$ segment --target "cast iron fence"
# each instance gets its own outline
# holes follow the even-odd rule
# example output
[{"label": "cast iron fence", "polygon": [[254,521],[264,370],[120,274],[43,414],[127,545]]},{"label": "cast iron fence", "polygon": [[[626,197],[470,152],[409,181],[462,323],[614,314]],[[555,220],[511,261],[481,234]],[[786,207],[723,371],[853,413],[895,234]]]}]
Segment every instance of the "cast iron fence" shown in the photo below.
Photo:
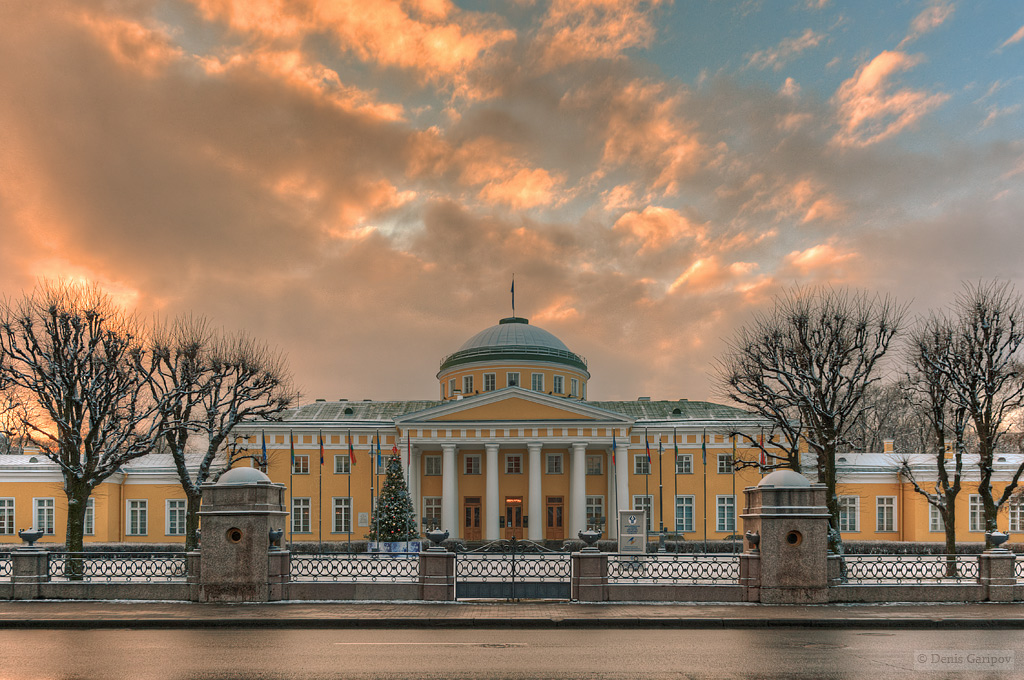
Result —
[{"label": "cast iron fence", "polygon": [[620,554],[608,556],[608,583],[659,584],[699,584],[706,585],[737,584],[739,576],[739,555],[684,554],[627,555]]},{"label": "cast iron fence", "polygon": [[569,552],[551,550],[531,541],[514,538],[500,540],[489,543],[476,550],[457,553],[455,564],[456,599],[569,599],[571,594],[572,562]]},{"label": "cast iron fence", "polygon": [[1015,574],[1017,579],[1020,580],[1024,579],[1024,557],[1018,556],[1015,561]]},{"label": "cast iron fence", "polygon": [[11,577],[12,573],[12,563],[9,554],[0,556],[0,577]]},{"label": "cast iron fence", "polygon": [[187,559],[185,553],[108,553],[86,552],[54,552],[49,554],[49,563],[48,570],[50,578],[84,581],[122,581],[126,582],[139,581],[183,581],[187,576]]},{"label": "cast iron fence", "polygon": [[952,582],[959,583],[976,582],[979,576],[978,555],[859,555],[855,554],[843,556],[846,583],[868,584],[872,583],[885,584]]},{"label": "cast iron fence", "polygon": [[292,555],[290,571],[292,580],[306,580],[319,581],[324,580],[354,582],[416,582],[419,577],[419,554],[399,553],[372,553],[374,554],[316,555]]}]

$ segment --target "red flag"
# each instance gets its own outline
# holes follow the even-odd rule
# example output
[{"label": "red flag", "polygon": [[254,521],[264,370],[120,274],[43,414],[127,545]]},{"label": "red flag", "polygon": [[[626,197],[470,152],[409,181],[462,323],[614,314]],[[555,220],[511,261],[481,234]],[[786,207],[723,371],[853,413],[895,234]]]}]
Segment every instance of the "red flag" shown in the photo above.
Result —
[{"label": "red flag", "polygon": [[352,444],[351,433],[349,430],[348,435],[348,452],[350,459],[350,463],[353,467],[356,463],[356,459]]}]

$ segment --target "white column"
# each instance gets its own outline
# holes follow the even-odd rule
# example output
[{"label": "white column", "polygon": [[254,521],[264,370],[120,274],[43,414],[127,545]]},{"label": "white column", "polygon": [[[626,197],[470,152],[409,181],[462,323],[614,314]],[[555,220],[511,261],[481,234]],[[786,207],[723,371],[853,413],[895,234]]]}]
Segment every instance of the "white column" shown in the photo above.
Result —
[{"label": "white column", "polygon": [[484,445],[486,450],[486,491],[484,524],[485,528],[485,540],[490,541],[498,540],[499,534],[499,443],[489,443]]},{"label": "white column", "polygon": [[422,526],[423,519],[422,515],[423,511],[421,494],[420,473],[420,468],[421,454],[417,447],[413,447],[409,467],[409,490],[417,521],[422,530]]},{"label": "white column", "polygon": [[456,538],[460,536],[460,525],[458,521],[458,496],[457,479],[458,473],[456,452],[457,446],[453,444],[442,444],[442,523],[441,530],[448,530],[450,538]]},{"label": "white column", "polygon": [[605,507],[605,513],[604,538],[611,540],[617,539],[617,523],[616,519],[617,513],[614,503],[617,503],[617,492],[615,480],[617,471],[613,469],[612,462],[612,455],[606,451],[605,456],[605,468],[607,471],[607,487]]},{"label": "white column", "polygon": [[542,468],[541,455],[542,443],[528,443],[529,462],[529,471],[528,511],[529,523],[527,536],[529,540],[539,542],[544,540],[544,527],[542,487]]},{"label": "white column", "polygon": [[631,467],[631,456],[628,445],[629,439],[624,437],[625,444],[617,449],[616,454],[617,503],[618,507],[616,510],[613,521],[618,522],[618,510],[627,510],[631,508],[631,500],[629,496],[629,475]]},{"label": "white column", "polygon": [[567,538],[572,539],[577,538],[579,532],[586,528],[586,497],[585,476],[587,443],[572,443],[571,481],[570,500],[570,532]]}]

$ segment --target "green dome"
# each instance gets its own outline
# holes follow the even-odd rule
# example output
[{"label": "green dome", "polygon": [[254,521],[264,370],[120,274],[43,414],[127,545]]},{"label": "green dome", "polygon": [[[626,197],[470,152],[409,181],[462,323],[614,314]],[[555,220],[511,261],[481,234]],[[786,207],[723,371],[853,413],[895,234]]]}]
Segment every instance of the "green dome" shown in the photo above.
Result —
[{"label": "green dome", "polygon": [[500,320],[498,324],[479,332],[464,343],[459,350],[442,360],[440,370],[468,363],[497,360],[514,360],[547,361],[571,366],[587,373],[587,365],[585,359],[569,350],[565,344],[551,333],[541,328],[530,325],[528,319],[520,317],[509,317]]}]

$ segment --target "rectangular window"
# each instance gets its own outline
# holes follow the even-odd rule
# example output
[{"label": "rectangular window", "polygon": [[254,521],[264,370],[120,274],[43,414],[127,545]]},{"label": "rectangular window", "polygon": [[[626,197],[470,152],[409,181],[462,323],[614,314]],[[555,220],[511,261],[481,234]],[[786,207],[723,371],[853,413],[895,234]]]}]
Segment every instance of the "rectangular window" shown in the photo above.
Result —
[{"label": "rectangular window", "polygon": [[544,392],[544,377],[543,373],[532,373],[531,378],[531,389],[535,391]]},{"label": "rectangular window", "polygon": [[127,535],[136,536],[148,535],[148,500],[127,500],[127,524],[126,531]]},{"label": "rectangular window", "polygon": [[579,393],[579,383],[578,379],[572,378],[570,381],[570,397],[577,397]]},{"label": "rectangular window", "polygon": [[496,373],[483,373],[483,391],[494,391],[496,388]]},{"label": "rectangular window", "polygon": [[651,470],[651,464],[647,457],[646,453],[642,454],[634,454],[634,475],[649,475]]},{"label": "rectangular window", "polygon": [[694,504],[695,498],[691,495],[684,496],[675,496],[675,531],[681,533],[687,533],[694,532]]},{"label": "rectangular window", "polygon": [[896,498],[888,496],[880,496],[876,498],[876,532],[894,532],[896,525]]},{"label": "rectangular window", "polygon": [[984,531],[984,513],[982,500],[980,494],[971,494],[969,497],[969,531],[976,532]]},{"label": "rectangular window", "polygon": [[859,496],[839,496],[839,526],[840,532],[855,532],[859,531]]},{"label": "rectangular window", "polygon": [[433,528],[439,528],[441,523],[441,497],[423,497],[423,504],[422,520],[424,528],[428,529]]},{"label": "rectangular window", "polygon": [[1010,501],[1008,506],[1009,522],[1009,532],[1018,533],[1024,531],[1024,501],[1018,499]]},{"label": "rectangular window", "polygon": [[306,498],[293,498],[292,501],[291,517],[292,521],[292,533],[311,533],[311,498]]},{"label": "rectangular window", "polygon": [[467,454],[464,458],[464,474],[469,475],[481,475],[481,457],[477,454]]},{"label": "rectangular window", "polygon": [[424,472],[425,476],[442,476],[442,457],[438,455],[428,455],[424,457]]},{"label": "rectangular window", "polygon": [[732,453],[718,453],[717,460],[718,474],[732,474],[733,470]]},{"label": "rectangular window", "polygon": [[308,454],[297,454],[293,457],[292,474],[309,474],[309,458]]},{"label": "rectangular window", "polygon": [[604,510],[604,496],[586,496],[586,526],[589,528],[603,528],[605,523]]},{"label": "rectangular window", "polygon": [[505,470],[506,474],[522,474],[522,456],[519,454],[508,454],[505,458]]},{"label": "rectangular window", "polygon": [[351,468],[351,461],[349,456],[346,452],[345,454],[336,454],[334,457],[334,474],[350,474]]},{"label": "rectangular window", "polygon": [[95,535],[95,498],[90,497],[87,501],[84,519],[84,535],[90,536]]},{"label": "rectangular window", "polygon": [[945,529],[943,520],[938,508],[930,503],[928,504],[929,510],[929,532],[944,532]]},{"label": "rectangular window", "polygon": [[520,374],[517,372],[508,372],[506,375],[506,383],[508,387],[512,387],[519,386],[520,379]]},{"label": "rectangular window", "polygon": [[467,375],[463,377],[463,395],[472,395],[474,387],[473,375]]},{"label": "rectangular window", "polygon": [[54,525],[55,521],[54,516],[54,498],[33,498],[33,507],[34,527],[38,530],[42,530],[47,534],[54,534]]},{"label": "rectangular window", "polygon": [[652,496],[648,495],[633,495],[633,510],[646,510],[646,530],[650,533],[652,525]]},{"label": "rectangular window", "polygon": [[451,378],[448,382],[448,394],[449,398],[454,397],[456,390],[456,378]]},{"label": "rectangular window", "polygon": [[351,497],[336,497],[332,499],[333,503],[333,529],[334,533],[347,533],[352,532]]},{"label": "rectangular window", "polygon": [[556,394],[564,394],[564,377],[559,375],[553,376],[553,392]]},{"label": "rectangular window", "polygon": [[546,459],[546,473],[550,475],[558,475],[563,474],[562,454],[558,453],[553,453],[551,454],[547,454]]},{"label": "rectangular window", "polygon": [[588,455],[586,458],[586,475],[603,475],[603,459],[601,455]]},{"label": "rectangular window", "polygon": [[676,474],[693,474],[692,458],[692,454],[678,454],[676,457]]},{"label": "rectangular window", "polygon": [[13,535],[15,532],[15,498],[0,498],[0,535]]},{"label": "rectangular window", "polygon": [[166,535],[185,535],[186,531],[186,517],[187,511],[186,500],[178,499],[166,500]]},{"label": "rectangular window", "polygon": [[735,533],[735,498],[732,496],[716,496],[716,506],[717,510],[716,517],[716,531],[721,532]]}]

